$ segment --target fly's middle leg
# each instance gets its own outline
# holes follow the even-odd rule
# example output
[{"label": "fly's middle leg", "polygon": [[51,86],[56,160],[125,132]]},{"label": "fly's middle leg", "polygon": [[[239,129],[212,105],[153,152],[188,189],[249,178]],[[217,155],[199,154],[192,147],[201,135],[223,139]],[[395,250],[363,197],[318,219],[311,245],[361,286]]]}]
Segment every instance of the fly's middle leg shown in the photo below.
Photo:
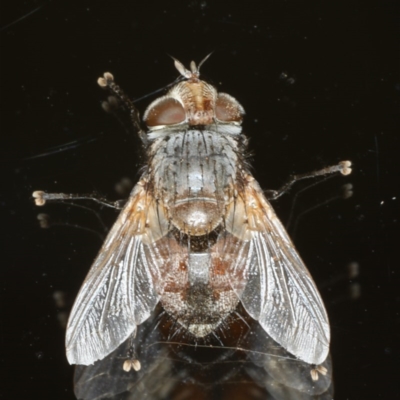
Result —
[{"label": "fly's middle leg", "polygon": [[274,200],[278,198],[287,192],[297,182],[302,180],[316,177],[320,176],[324,176],[339,172],[345,176],[350,174],[352,170],[351,167],[352,164],[351,161],[342,161],[335,165],[323,168],[323,169],[307,173],[294,175],[290,177],[290,178],[280,189],[276,190],[269,190],[265,192],[269,200]]}]

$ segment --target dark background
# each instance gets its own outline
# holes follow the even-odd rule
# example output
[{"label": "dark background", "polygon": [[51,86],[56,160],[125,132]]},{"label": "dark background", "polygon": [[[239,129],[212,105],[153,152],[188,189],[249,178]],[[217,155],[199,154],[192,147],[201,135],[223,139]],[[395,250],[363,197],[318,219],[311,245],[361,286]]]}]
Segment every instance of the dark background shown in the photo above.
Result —
[{"label": "dark background", "polygon": [[[202,68],[202,77],[240,100],[247,113],[244,126],[254,153],[254,173],[263,188],[276,189],[290,174],[309,171],[347,159],[354,163],[353,174],[346,178],[337,177],[314,188],[295,202],[295,216],[310,207],[321,206],[298,220],[297,229],[291,233],[323,296],[331,322],[336,399],[394,399],[400,395],[398,380],[399,344],[399,285],[398,226],[400,192],[398,183],[399,135],[398,113],[400,88],[398,41],[399,11],[394,2],[336,1],[251,1],[223,2],[201,1],[174,2],[160,1],[60,1],[3,2],[1,16],[1,173],[2,246],[1,286],[2,299],[2,382],[0,391],[4,399],[73,399],[72,369],[65,360],[64,331],[60,323],[63,312],[67,312],[102,241],[90,232],[69,226],[40,229],[36,215],[45,211],[55,223],[77,224],[97,230],[101,224],[88,212],[55,203],[38,210],[30,198],[32,190],[85,193],[95,190],[115,200],[114,184],[125,175],[137,181],[140,164],[140,141],[131,139],[117,121],[102,110],[101,103],[107,96],[95,82],[104,71],[111,71],[125,91],[135,99],[171,83],[178,75],[168,54],[187,64],[193,59],[198,62],[211,51],[215,52]],[[273,204],[282,220],[286,223],[296,190]],[[345,182],[353,184],[353,198],[323,204],[328,197],[337,194]],[[353,261],[359,264],[360,275],[349,281],[345,267]],[[108,227],[117,215],[112,210],[99,211]],[[57,290],[66,294],[66,305],[53,301]],[[136,103],[141,113],[157,95]],[[360,296],[353,300],[349,293],[359,287]]]}]

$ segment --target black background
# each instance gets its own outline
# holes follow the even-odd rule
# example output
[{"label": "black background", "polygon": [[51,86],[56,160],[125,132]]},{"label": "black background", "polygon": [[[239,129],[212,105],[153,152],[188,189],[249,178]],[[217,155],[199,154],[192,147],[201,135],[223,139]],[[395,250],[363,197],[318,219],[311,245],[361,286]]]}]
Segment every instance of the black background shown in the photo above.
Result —
[{"label": "black background", "polygon": [[[94,234],[68,226],[41,230],[35,215],[44,211],[57,221],[80,223],[95,230],[100,225],[88,213],[58,204],[37,210],[30,197],[33,190],[85,193],[95,190],[115,199],[114,184],[124,175],[136,180],[141,162],[139,140],[131,141],[117,120],[104,113],[100,104],[107,96],[95,83],[105,70],[113,73],[117,81],[133,98],[148,94],[173,81],[178,75],[168,54],[187,64],[215,51],[202,68],[202,77],[240,100],[247,113],[244,128],[251,140],[250,149],[254,151],[254,173],[263,188],[277,188],[291,173],[304,172],[349,159],[354,163],[353,174],[346,178],[337,177],[315,188],[295,204],[301,209],[322,205],[299,220],[294,236],[295,243],[321,290],[331,321],[336,399],[394,399],[400,395],[398,380],[399,344],[399,266],[397,226],[400,195],[398,183],[399,134],[398,115],[400,86],[398,55],[398,9],[394,2],[336,1],[247,1],[227,2],[197,1],[178,2],[156,1],[19,1],[3,3],[1,15],[1,94],[1,117],[2,227],[2,333],[2,393],[5,399],[73,399],[72,369],[65,360],[63,328],[59,325],[59,313],[70,308],[58,309],[53,298],[54,291],[63,291],[72,302],[101,242]],[[345,182],[354,184],[353,198],[323,204],[328,195],[338,193]],[[295,190],[273,204],[283,221],[287,221]],[[349,262],[358,262],[361,274],[350,283],[345,273]],[[360,297],[352,300],[348,294],[352,283],[360,286]],[[117,213],[100,211],[109,227]],[[142,113],[154,96],[136,104]]]}]

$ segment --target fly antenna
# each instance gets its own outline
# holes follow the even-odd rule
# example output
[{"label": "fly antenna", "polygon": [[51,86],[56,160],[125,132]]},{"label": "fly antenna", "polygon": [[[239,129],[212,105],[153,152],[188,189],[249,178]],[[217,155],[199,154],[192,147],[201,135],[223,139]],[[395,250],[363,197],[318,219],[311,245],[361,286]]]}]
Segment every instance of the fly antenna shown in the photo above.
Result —
[{"label": "fly antenna", "polygon": [[175,68],[176,68],[181,75],[187,79],[189,79],[193,77],[193,73],[185,68],[183,64],[178,60],[172,56],[170,56],[174,61]]},{"label": "fly antenna", "polygon": [[196,66],[196,65],[194,61],[191,61],[190,66],[191,71],[193,75],[195,75],[199,76],[199,70]]},{"label": "fly antenna", "polygon": [[207,56],[203,58],[203,59],[199,64],[197,68],[198,74],[200,71],[201,66],[208,60],[208,59],[213,53],[214,52],[210,52]]},{"label": "fly antenna", "polygon": [[188,79],[196,80],[199,78],[200,74],[200,68],[204,63],[211,55],[213,53],[209,53],[199,64],[197,67],[195,61],[191,61],[190,66],[190,70],[186,69],[182,63],[178,60],[172,56],[170,57],[174,60],[174,64],[179,73],[185,78]]}]

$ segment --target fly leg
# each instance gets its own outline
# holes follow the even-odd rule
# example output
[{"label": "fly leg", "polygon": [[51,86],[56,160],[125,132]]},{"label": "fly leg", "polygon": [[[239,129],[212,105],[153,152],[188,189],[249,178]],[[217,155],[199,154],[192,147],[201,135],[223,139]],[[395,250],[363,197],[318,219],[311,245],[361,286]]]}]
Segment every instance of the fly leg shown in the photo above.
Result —
[{"label": "fly leg", "polygon": [[145,145],[147,144],[147,137],[145,133],[142,129],[140,125],[140,119],[139,112],[130,99],[118,85],[114,81],[114,77],[111,73],[107,72],[103,74],[104,75],[97,80],[98,84],[103,88],[107,88],[122,102],[129,112],[131,121],[134,128],[137,131],[140,138]]},{"label": "fly leg", "polygon": [[294,175],[290,177],[289,181],[284,184],[280,189],[276,190],[269,190],[265,192],[269,200],[274,200],[278,198],[284,194],[297,182],[306,179],[333,174],[334,173],[339,172],[343,175],[349,175],[351,172],[351,161],[340,161],[337,165],[326,167],[320,170],[314,171],[309,173],[301,174]]},{"label": "fly leg", "polygon": [[105,206],[116,209],[122,209],[123,205],[125,204],[126,200],[109,201],[106,199],[98,196],[94,194],[77,194],[55,193],[47,193],[43,191],[38,190],[33,192],[32,195],[37,206],[41,206],[45,205],[47,201],[58,201],[62,202],[65,201],[86,200],[90,200]]},{"label": "fly leg", "polygon": [[127,358],[124,362],[123,365],[123,370],[126,372],[133,370],[137,372],[141,369],[141,364],[138,358],[137,357],[135,349],[134,340],[136,336],[136,329],[132,335],[131,334],[130,341],[131,343],[128,351]]}]

